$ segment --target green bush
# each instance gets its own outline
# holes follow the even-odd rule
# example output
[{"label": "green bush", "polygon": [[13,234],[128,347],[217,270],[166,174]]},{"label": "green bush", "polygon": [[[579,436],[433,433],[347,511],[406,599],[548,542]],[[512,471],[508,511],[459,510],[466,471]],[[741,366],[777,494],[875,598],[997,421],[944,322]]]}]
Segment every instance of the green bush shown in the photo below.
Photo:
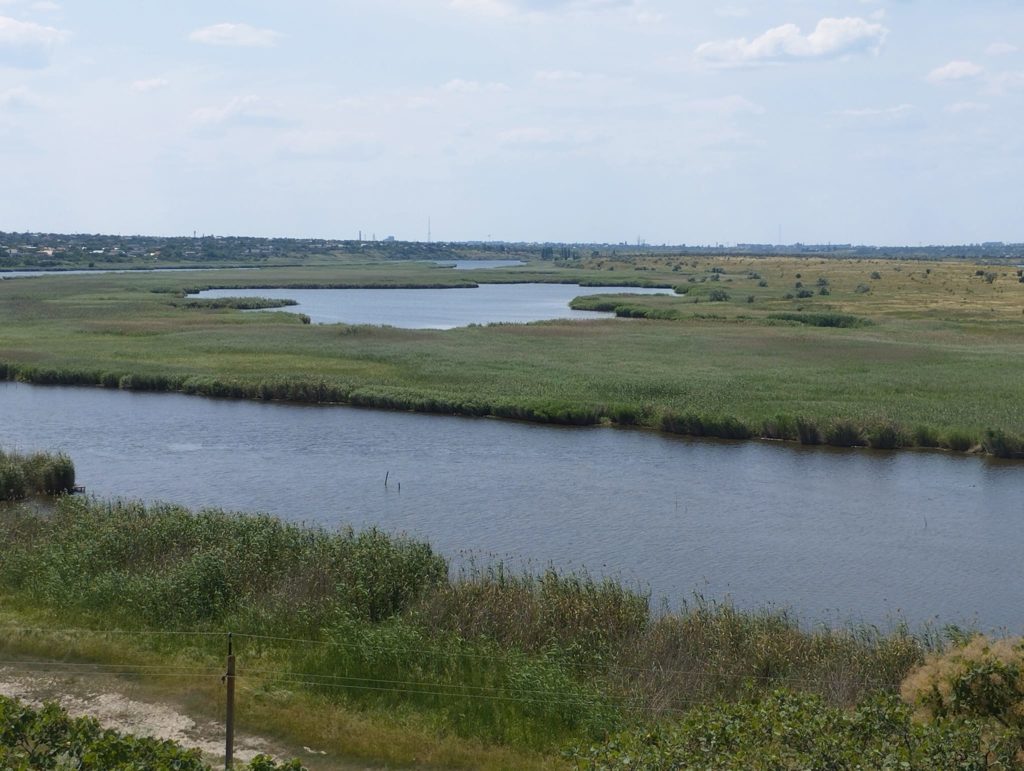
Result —
[{"label": "green bush", "polygon": [[825,443],[832,446],[843,447],[865,446],[867,442],[861,429],[850,421],[837,420],[832,422],[827,426],[824,437]]},{"label": "green bush", "polygon": [[[123,734],[109,729],[103,729],[95,719],[88,717],[71,718],[58,704],[48,703],[38,708],[31,707],[18,700],[0,696],[0,767],[12,771],[62,771],[70,769],[81,771],[133,771],[137,769],[163,769],[179,771],[211,771],[212,767],[203,762],[199,750],[187,749],[172,741]],[[303,771],[304,767],[298,759],[280,763],[265,755],[259,755],[248,764],[235,767],[242,771]]]},{"label": "green bush", "polygon": [[731,705],[719,704],[693,709],[680,718],[652,729],[642,728],[610,737],[602,744],[570,750],[566,754],[582,769],[665,771],[687,769],[714,769],[718,771],[781,771],[803,769],[923,769],[973,771],[1023,768],[1012,731],[967,719],[945,720],[920,723],[911,720],[911,710],[895,696],[878,696],[865,701],[853,712],[829,707],[816,697],[779,690],[766,698]]}]

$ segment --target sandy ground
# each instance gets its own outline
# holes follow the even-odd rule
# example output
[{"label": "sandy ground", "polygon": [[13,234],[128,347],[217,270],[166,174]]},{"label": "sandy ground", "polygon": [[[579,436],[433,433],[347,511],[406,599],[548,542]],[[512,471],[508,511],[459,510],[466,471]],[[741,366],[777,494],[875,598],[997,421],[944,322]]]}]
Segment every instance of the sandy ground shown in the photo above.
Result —
[{"label": "sandy ground", "polygon": [[[126,733],[172,740],[190,748],[198,748],[215,768],[223,764],[224,742],[224,725],[210,720],[191,718],[177,705],[149,700],[142,694],[135,692],[131,685],[113,677],[83,678],[72,675],[27,672],[23,669],[0,665],[0,695],[18,698],[35,706],[47,701],[58,701],[72,716],[91,715],[104,726]],[[297,753],[287,751],[260,737],[235,733],[235,759],[245,762],[262,753],[278,758],[294,757]],[[302,748],[307,760],[317,757],[323,763],[323,753],[313,748]],[[340,762],[334,768],[355,771],[366,767]]]}]

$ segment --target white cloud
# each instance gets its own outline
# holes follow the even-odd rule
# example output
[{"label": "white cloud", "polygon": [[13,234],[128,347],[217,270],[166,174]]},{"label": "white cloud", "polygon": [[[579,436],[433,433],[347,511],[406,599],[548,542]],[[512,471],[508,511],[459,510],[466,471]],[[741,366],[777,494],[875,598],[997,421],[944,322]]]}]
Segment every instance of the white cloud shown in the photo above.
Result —
[{"label": "white cloud", "polygon": [[54,13],[61,10],[61,5],[58,3],[51,0],[39,0],[38,2],[34,2],[29,6],[31,10],[46,13]]},{"label": "white cloud", "polygon": [[1001,95],[1009,91],[1013,91],[1024,88],[1024,71],[1006,71],[992,75],[988,80],[985,90],[986,93],[993,95]]},{"label": "white cloud", "polygon": [[278,108],[269,104],[263,99],[253,94],[241,97],[237,97],[220,107],[206,107],[194,111],[192,117],[196,124],[207,127],[230,125],[263,126],[278,126],[285,125],[289,122]]},{"label": "white cloud", "polygon": [[960,113],[981,112],[985,112],[990,109],[990,105],[986,103],[967,101],[954,103],[946,106],[945,111],[951,113],[956,114]]},{"label": "white cloud", "polygon": [[508,86],[502,83],[490,82],[481,82],[472,80],[454,79],[449,81],[442,86],[442,91],[459,94],[500,93],[506,92],[510,90]]},{"label": "white cloud", "polygon": [[541,70],[534,73],[535,79],[540,81],[555,82],[578,82],[583,80],[587,77],[584,73],[573,70]]},{"label": "white cloud", "polygon": [[551,128],[539,126],[521,126],[500,131],[497,135],[498,142],[503,145],[519,147],[554,148],[566,148],[579,149],[594,142],[596,138],[592,131],[588,130],[561,128]]},{"label": "white cloud", "polygon": [[696,112],[706,115],[729,117],[739,115],[761,115],[766,112],[764,107],[740,95],[731,95],[717,98],[691,100],[684,105],[688,112]]},{"label": "white cloud", "polygon": [[697,57],[715,65],[732,65],[833,58],[856,53],[878,53],[889,31],[880,24],[870,22],[862,18],[848,17],[844,18],[826,18],[819,21],[814,31],[804,36],[796,24],[787,24],[773,28],[753,39],[741,38],[723,41],[712,41],[701,44],[696,50]]},{"label": "white cloud", "polygon": [[1001,56],[1015,53],[1020,50],[1016,45],[1004,42],[995,42],[988,46],[984,52],[989,56]]},{"label": "white cloud", "polygon": [[243,23],[220,23],[198,29],[189,34],[190,41],[211,45],[242,47],[270,47],[275,45],[280,35],[277,31],[266,29],[259,29]]},{"label": "white cloud", "polygon": [[69,34],[65,31],[31,22],[24,22],[5,16],[0,16],[0,66],[9,66],[17,68],[36,69],[44,67],[48,64],[53,49],[68,38]]},{"label": "white cloud", "polygon": [[[537,17],[561,13],[587,13],[636,8],[636,0],[449,0],[450,7],[460,10],[498,17],[520,16]],[[636,18],[644,21],[658,18],[657,15],[640,12]]]},{"label": "white cloud", "polygon": [[139,93],[144,93],[161,89],[169,86],[169,81],[162,78],[151,78],[149,79],[142,79],[134,81],[131,85],[132,90]]},{"label": "white cloud", "polygon": [[744,18],[749,16],[750,12],[748,8],[740,6],[731,5],[728,5],[717,8],[715,11],[716,15],[727,18]]},{"label": "white cloud", "polygon": [[858,118],[895,118],[905,116],[915,112],[917,108],[911,104],[902,104],[893,107],[881,108],[869,108],[849,109],[840,111],[839,114],[845,117]]},{"label": "white cloud", "polygon": [[43,108],[45,102],[26,87],[22,86],[6,90],[0,93],[0,109],[15,111],[35,111]]},{"label": "white cloud", "polygon": [[984,68],[972,62],[964,60],[955,60],[933,70],[928,74],[927,79],[933,83],[937,83],[974,78],[979,76],[984,72]]}]

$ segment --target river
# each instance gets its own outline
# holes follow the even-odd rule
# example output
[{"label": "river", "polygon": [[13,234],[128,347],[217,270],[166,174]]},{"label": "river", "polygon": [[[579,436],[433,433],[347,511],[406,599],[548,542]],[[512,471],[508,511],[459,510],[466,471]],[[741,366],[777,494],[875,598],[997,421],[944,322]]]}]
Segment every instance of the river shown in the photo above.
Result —
[{"label": "river", "polygon": [[168,500],[190,505],[273,512],[285,519],[327,525],[374,526],[423,538],[450,557],[501,558],[542,568],[549,564],[616,576],[677,604],[695,592],[750,608],[773,604],[790,608],[807,621],[864,621],[885,626],[895,618],[920,623],[967,623],[1022,632],[1020,555],[1024,546],[1024,467],[1018,464],[941,453],[840,450],[764,442],[711,442],[612,428],[563,428],[501,421],[331,407],[216,400],[176,395],[0,383],[0,446],[9,450],[64,450],[75,459],[79,480],[92,494]]}]

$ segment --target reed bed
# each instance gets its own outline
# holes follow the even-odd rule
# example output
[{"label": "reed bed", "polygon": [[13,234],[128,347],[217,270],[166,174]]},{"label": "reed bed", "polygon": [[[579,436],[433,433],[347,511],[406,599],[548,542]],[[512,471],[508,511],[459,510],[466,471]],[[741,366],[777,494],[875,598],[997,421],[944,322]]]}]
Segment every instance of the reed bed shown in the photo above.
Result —
[{"label": "reed bed", "polygon": [[[717,438],[765,438],[875,448],[936,447],[1016,458],[1024,427],[1017,397],[1023,373],[1024,284],[997,279],[989,285],[965,264],[727,259],[610,260],[604,257],[569,267],[543,266],[443,278],[464,286],[479,280],[667,285],[686,289],[686,294],[602,298],[598,291],[575,302],[582,307],[622,308],[643,319],[474,326],[444,332],[347,325],[307,325],[296,314],[247,314],[229,309],[178,307],[185,290],[199,288],[194,274],[75,276],[7,282],[0,286],[0,377],[42,384],[88,385],[224,397],[340,404],[575,425],[625,425]],[[428,286],[438,284],[439,271],[423,265],[386,264],[222,272],[217,286]],[[780,297],[798,281],[831,292],[800,301]],[[708,287],[728,289],[734,300],[707,304]]]},{"label": "reed bed", "polygon": [[[922,660],[931,644],[901,628],[884,633],[868,628],[806,629],[784,611],[740,611],[729,605],[696,600],[675,611],[652,611],[649,597],[614,582],[581,574],[510,572],[499,563],[451,573],[449,564],[424,543],[371,530],[334,532],[282,522],[272,517],[77,497],[60,499],[52,515],[17,507],[0,512],[0,530],[6,545],[0,556],[0,587],[8,606],[52,611],[65,622],[101,629],[235,631],[245,666],[262,675],[268,689],[299,689],[361,710],[418,716],[445,732],[546,752],[575,740],[592,741],[639,720],[653,720],[703,704],[746,698],[782,687],[813,695],[835,706],[848,706],[879,690],[894,692],[907,671]],[[155,636],[147,643],[175,656],[187,648],[215,654],[221,639]]]},{"label": "reed bed", "polygon": [[0,450],[0,500],[18,500],[33,495],[58,495],[71,492],[75,486],[75,471],[73,461],[65,454],[38,453],[24,454]]}]

